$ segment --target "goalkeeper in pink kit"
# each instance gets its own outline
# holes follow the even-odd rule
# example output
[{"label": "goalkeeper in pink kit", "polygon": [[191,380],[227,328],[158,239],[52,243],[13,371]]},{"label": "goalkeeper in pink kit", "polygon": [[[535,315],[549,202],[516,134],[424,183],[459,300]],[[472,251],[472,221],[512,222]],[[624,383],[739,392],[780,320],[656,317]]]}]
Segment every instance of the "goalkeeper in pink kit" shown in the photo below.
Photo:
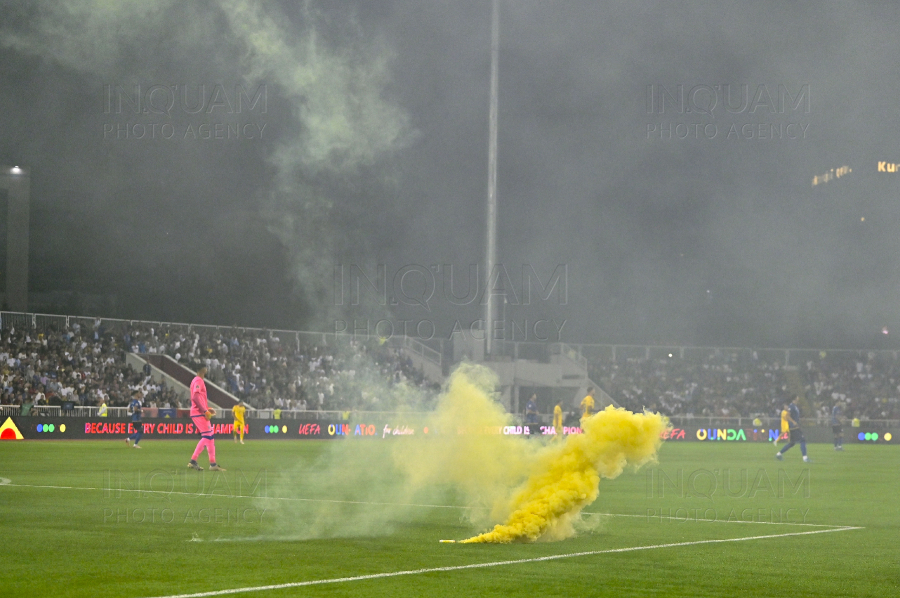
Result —
[{"label": "goalkeeper in pink kit", "polygon": [[214,437],[210,420],[216,412],[208,407],[206,386],[204,380],[207,370],[207,366],[200,366],[195,377],[191,383],[190,389],[191,407],[190,414],[193,424],[201,436],[190,461],[187,467],[197,470],[202,470],[196,460],[205,448],[208,454],[210,465],[210,471],[226,471],[217,465],[215,455]]}]

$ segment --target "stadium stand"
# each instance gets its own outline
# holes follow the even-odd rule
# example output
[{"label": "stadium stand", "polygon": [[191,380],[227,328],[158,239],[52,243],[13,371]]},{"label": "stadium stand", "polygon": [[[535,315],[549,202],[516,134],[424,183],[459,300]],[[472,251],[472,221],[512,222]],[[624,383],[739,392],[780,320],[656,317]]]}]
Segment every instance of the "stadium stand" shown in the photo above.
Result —
[{"label": "stadium stand", "polygon": [[[277,409],[286,418],[297,412],[383,412],[403,407],[421,410],[431,409],[439,391],[398,347],[379,339],[343,338],[312,333],[6,313],[0,314],[0,411],[8,413],[32,410],[39,414],[64,408],[93,409],[103,401],[112,409],[124,409],[133,388],[142,388],[149,409],[186,408],[186,397],[150,376],[149,368],[136,369],[126,363],[126,353],[136,354],[158,368],[169,367],[162,362],[180,363],[183,372],[172,377],[183,384],[199,362],[209,366],[209,379],[259,412],[251,417],[267,417]],[[865,420],[899,420],[900,416],[900,361],[896,352],[724,349],[621,347],[579,345],[574,348],[585,358],[590,378],[621,405],[631,410],[650,409],[673,417],[700,418],[776,417],[783,402],[800,396],[806,416],[824,425],[836,400],[846,403],[845,416]],[[219,399],[226,410],[234,399]]]},{"label": "stadium stand", "polygon": [[[868,420],[894,420],[900,418],[900,361],[894,352],[818,351],[798,365],[787,365],[783,359],[764,358],[752,349],[709,349],[704,352],[693,351],[691,355],[664,354],[658,357],[623,355],[613,358],[595,357],[588,360],[591,376],[619,403],[631,410],[646,408],[672,416],[716,417],[723,418],[764,416],[771,417],[779,411],[783,402],[798,396],[806,407],[804,414],[824,423],[830,415],[831,407],[838,401],[846,402],[845,416]],[[790,383],[792,377],[798,377],[799,388]]]}]

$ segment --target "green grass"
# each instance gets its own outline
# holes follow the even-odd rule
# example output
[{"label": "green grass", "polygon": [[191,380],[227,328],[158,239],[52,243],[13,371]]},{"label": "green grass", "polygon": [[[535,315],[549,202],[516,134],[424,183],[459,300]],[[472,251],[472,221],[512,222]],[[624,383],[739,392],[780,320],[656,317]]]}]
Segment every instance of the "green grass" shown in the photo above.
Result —
[{"label": "green grass", "polygon": [[[601,483],[600,498],[586,510],[591,530],[563,542],[504,545],[439,544],[441,538],[461,539],[483,530],[473,527],[451,491],[420,499],[425,506],[368,505],[325,501],[387,502],[374,472],[357,478],[352,467],[316,470],[317,460],[338,441],[256,441],[240,447],[223,437],[217,443],[219,461],[229,470],[223,474],[190,472],[184,467],[195,442],[145,440],[143,450],[126,449],[120,441],[0,442],[0,476],[10,481],[0,487],[0,588],[10,596],[161,596],[538,558],[546,556],[769,535],[774,537],[735,542],[690,544],[491,566],[346,581],[237,594],[251,596],[505,596],[516,593],[550,596],[891,596],[900,588],[900,501],[900,454],[891,446],[848,445],[842,454],[825,445],[810,445],[811,465],[801,463],[798,447],[786,454],[784,462],[774,461],[772,447],[764,444],[670,443],[662,447],[659,464]],[[328,526],[330,517],[357,518],[381,514],[383,522],[344,526],[340,537],[298,540],[315,520]],[[375,463],[389,440],[346,440],[365,447],[365,457]],[[842,525],[863,528],[802,535],[783,535],[835,529]]]}]

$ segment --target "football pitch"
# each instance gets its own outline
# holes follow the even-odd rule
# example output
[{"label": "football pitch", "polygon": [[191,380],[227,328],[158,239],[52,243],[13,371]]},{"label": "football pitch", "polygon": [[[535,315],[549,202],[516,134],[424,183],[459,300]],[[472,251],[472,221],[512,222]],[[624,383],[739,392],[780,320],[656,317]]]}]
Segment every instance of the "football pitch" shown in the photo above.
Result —
[{"label": "football pitch", "polygon": [[[483,505],[467,503],[450,487],[398,504],[380,490],[403,479],[381,479],[386,469],[352,467],[353,455],[377,464],[387,443],[403,440],[259,441],[236,446],[228,437],[217,439],[218,458],[226,473],[194,472],[185,468],[195,441],[143,441],[141,450],[127,449],[122,441],[33,441],[0,443],[0,587],[3,595],[121,597],[240,596],[274,598],[289,596],[505,596],[515,593],[545,596],[891,596],[900,589],[900,455],[894,447],[851,444],[841,453],[821,444],[808,447],[813,463],[802,463],[798,446],[776,462],[770,443],[665,443],[657,463],[600,483],[600,497],[584,510],[580,534],[565,541],[498,545],[443,543],[439,540],[460,540],[485,530]],[[338,460],[326,458],[336,449],[343,451]]]}]

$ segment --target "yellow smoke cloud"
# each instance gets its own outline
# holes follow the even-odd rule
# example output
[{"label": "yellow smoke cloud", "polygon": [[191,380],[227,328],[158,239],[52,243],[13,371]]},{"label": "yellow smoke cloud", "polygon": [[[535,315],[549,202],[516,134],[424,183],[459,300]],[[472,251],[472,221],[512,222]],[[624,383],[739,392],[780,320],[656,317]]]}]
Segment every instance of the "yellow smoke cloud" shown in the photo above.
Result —
[{"label": "yellow smoke cloud", "polygon": [[[564,539],[574,534],[582,508],[597,499],[600,478],[615,478],[629,465],[640,465],[655,458],[667,422],[660,415],[631,413],[622,409],[608,409],[582,422],[584,434],[567,436],[564,442],[543,443],[540,439],[502,433],[504,426],[512,425],[511,416],[495,398],[496,378],[490,368],[462,363],[449,378],[435,411],[425,419],[407,422],[417,433],[385,441],[348,439],[329,442],[328,451],[317,464],[298,463],[296,470],[282,481],[276,495],[301,499],[297,501],[258,499],[268,511],[274,536],[299,539],[380,535],[394,533],[398,522],[427,521],[430,511],[420,505],[460,502],[467,507],[465,518],[477,529],[485,529],[499,522],[506,522],[466,542],[503,542]],[[402,412],[393,416],[403,421]]]},{"label": "yellow smoke cloud", "polygon": [[420,489],[438,486],[448,486],[462,492],[469,504],[487,509],[475,510],[470,514],[475,520],[489,514],[490,518],[483,521],[495,520],[506,515],[504,508],[508,501],[510,488],[516,487],[529,474],[539,447],[524,438],[497,433],[510,423],[510,415],[492,396],[496,381],[495,373],[484,367],[471,364],[461,364],[452,374],[429,425],[438,434],[415,443],[396,443],[394,451],[394,464],[405,474],[408,488]]},{"label": "yellow smoke cloud", "polygon": [[572,536],[575,532],[573,525],[583,507],[593,502],[598,497],[600,477],[615,479],[629,464],[637,467],[655,459],[667,421],[659,414],[635,414],[620,408],[610,407],[582,421],[583,434],[569,436],[564,444],[547,447],[538,457],[528,478],[511,499],[509,506],[510,514],[505,524],[498,524],[490,531],[462,541],[466,543],[508,543],[516,541],[559,540]]}]

